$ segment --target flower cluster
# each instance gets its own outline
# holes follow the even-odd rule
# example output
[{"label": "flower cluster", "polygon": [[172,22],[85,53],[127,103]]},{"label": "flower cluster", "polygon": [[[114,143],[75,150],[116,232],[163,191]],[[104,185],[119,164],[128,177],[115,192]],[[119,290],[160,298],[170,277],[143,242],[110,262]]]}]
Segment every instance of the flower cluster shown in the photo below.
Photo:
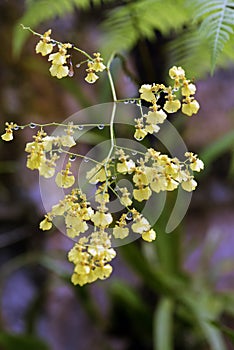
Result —
[{"label": "flower cluster", "polygon": [[[142,118],[135,119],[136,123],[136,130],[134,136],[138,140],[142,140],[149,133],[151,134],[160,130],[159,124],[163,123],[167,116],[166,112],[169,113],[175,113],[181,108],[182,113],[191,116],[197,113],[200,107],[198,102],[193,98],[196,91],[196,86],[191,81],[186,78],[184,70],[180,67],[173,66],[169,71],[169,76],[174,82],[173,86],[166,87],[164,84],[143,84],[139,90],[140,94],[140,99],[148,102],[152,105],[150,105],[148,114],[142,114]],[[162,108],[158,103],[158,101],[162,92],[165,96],[165,102]],[[182,96],[182,105],[176,94],[180,92]]]},{"label": "flower cluster", "polygon": [[[53,206],[51,211],[47,213],[40,225],[41,230],[47,230],[51,228],[53,219],[57,216],[63,216],[65,221],[67,236],[78,241],[69,253],[69,259],[75,266],[72,278],[73,283],[81,285],[92,282],[98,278],[103,279],[109,277],[112,271],[110,263],[116,254],[112,247],[112,239],[124,239],[132,232],[141,235],[142,239],[151,243],[156,237],[156,233],[146,218],[135,209],[135,204],[149,199],[153,192],[158,193],[162,191],[173,191],[180,185],[186,191],[192,191],[198,186],[191,171],[201,171],[204,167],[203,162],[194,154],[190,152],[185,152],[185,161],[180,161],[177,157],[172,158],[153,149],[149,148],[145,154],[141,154],[135,161],[121,148],[117,147],[113,156],[97,164],[86,173],[87,180],[95,187],[94,201],[98,204],[96,210],[92,207],[85,194],[79,189],[74,189],[57,204]],[[68,162],[65,169],[58,173],[55,179],[56,184],[60,187],[68,188],[74,185],[75,179],[70,170],[72,163]],[[117,218],[109,212],[108,205],[110,198],[110,193],[114,193],[126,211]],[[118,177],[127,174],[132,177],[132,182],[134,186],[132,193],[125,187],[117,187]],[[44,136],[38,144],[43,145],[44,139],[49,136]],[[56,145],[60,143],[58,137],[56,141]],[[92,227],[91,234],[88,228]],[[34,139],[38,141],[38,135]],[[64,135],[60,137],[64,141]],[[79,238],[82,234],[86,235]]]},{"label": "flower cluster", "polygon": [[[4,141],[11,141],[13,137],[13,130],[23,129],[28,126],[32,128],[39,127],[38,131],[33,137],[33,141],[26,144],[25,150],[27,154],[27,167],[32,170],[37,169],[40,175],[46,178],[54,178],[57,186],[66,189],[70,188],[70,193],[53,206],[40,223],[40,227],[43,231],[52,229],[54,218],[63,217],[67,236],[75,241],[74,245],[68,254],[68,260],[74,264],[74,270],[72,276],[72,282],[81,286],[99,279],[107,279],[112,272],[111,262],[116,255],[113,245],[113,240],[124,240],[132,233],[139,236],[146,242],[153,242],[156,238],[156,232],[147,219],[136,209],[140,202],[147,201],[151,196],[163,191],[172,191],[181,186],[184,191],[192,192],[197,185],[192,172],[200,172],[204,167],[203,162],[193,152],[186,152],[183,160],[163,154],[153,148],[149,148],[145,153],[118,146],[113,126],[115,114],[115,109],[113,108],[109,126],[110,130],[111,146],[105,159],[101,162],[70,151],[69,149],[76,145],[74,134],[75,130],[81,130],[81,125],[51,123],[43,125],[31,123],[23,126],[19,126],[12,122],[6,124],[5,133],[1,136]],[[186,78],[184,70],[180,67],[173,66],[169,71],[169,76],[174,82],[173,86],[167,87],[163,84],[143,84],[139,90],[141,97],[137,99],[142,113],[141,118],[136,119],[136,128],[134,136],[139,142],[149,133],[158,132],[168,113],[175,113],[181,108],[182,113],[190,116],[198,112],[199,104],[194,98],[196,88],[194,84]],[[36,52],[45,56],[49,55],[48,61],[52,63],[50,70],[51,75],[60,78],[73,75],[70,50],[73,49],[85,55],[86,59],[83,63],[87,63],[87,75],[85,79],[88,83],[94,83],[98,78],[97,73],[108,69],[108,78],[115,103],[122,101],[117,100],[113,82],[109,68],[110,62],[105,66],[99,52],[92,56],[68,43],[64,44],[51,39],[51,29],[41,35],[30,30],[34,34],[39,36],[40,40],[36,47]],[[93,187],[90,197],[80,188],[76,187],[70,161],[77,158],[86,158],[95,165],[86,172],[86,179]],[[64,132],[56,136],[47,134],[43,128],[54,125],[63,127]],[[57,161],[63,152],[69,159],[60,171],[56,171]],[[119,201],[121,210],[113,215],[110,211],[110,202],[113,198]],[[133,190],[119,186],[119,181],[126,175],[133,185]],[[149,112],[143,115],[141,105],[142,100],[150,103]],[[166,100],[163,106],[159,106],[159,99],[162,92]],[[179,90],[181,94],[182,101],[175,95]],[[55,46],[59,51],[53,52]],[[91,124],[96,126],[100,124]]]},{"label": "flower cluster", "polygon": [[[47,30],[43,35],[33,32],[35,34],[40,36],[40,40],[37,44],[35,50],[43,56],[49,55],[48,61],[52,61],[52,64],[49,70],[50,70],[51,75],[60,79],[67,76],[73,76],[74,72],[70,53],[69,55],[67,51],[72,48],[80,52],[85,55],[88,59],[82,62],[83,63],[87,62],[88,69],[86,69],[87,75],[84,79],[89,83],[93,83],[100,77],[95,73],[105,71],[106,67],[103,63],[100,53],[94,53],[93,58],[87,54],[82,50],[75,47],[69,43],[61,43],[56,41],[50,37],[51,33],[51,30]],[[54,47],[58,47],[58,52],[52,53]],[[76,67],[78,67],[82,64],[77,64]]]},{"label": "flower cluster", "polygon": [[[74,127],[72,124],[67,126],[67,129],[65,129],[66,134],[59,136],[48,136],[46,132],[41,128],[34,137],[34,141],[26,144],[25,150],[28,154],[27,161],[27,167],[32,170],[38,169],[40,175],[46,178],[50,178],[54,176],[55,172],[56,162],[60,157],[60,152],[62,147],[71,147],[76,144],[72,136]],[[71,176],[69,171],[70,163],[68,163],[65,170],[57,174],[56,179],[56,183],[62,187],[66,188],[74,184],[75,179]]]},{"label": "flower cluster", "polygon": [[[69,68],[67,64],[69,62],[67,61],[70,56],[71,55],[67,54],[67,49],[73,48],[71,47],[73,46],[69,43],[65,44],[59,44],[61,43],[56,44],[56,42],[50,38],[51,32],[51,30],[46,31],[41,37],[41,39],[36,46],[35,51],[36,49],[36,53],[40,53],[43,57],[49,55],[48,61],[51,61],[52,63],[50,70],[51,75],[56,77],[60,79],[69,75]],[[51,53],[55,45],[57,45],[59,51],[55,53]]]},{"label": "flower cluster", "polygon": [[100,77],[94,72],[101,72],[105,70],[106,68],[106,67],[103,63],[103,59],[101,58],[100,53],[94,53],[93,56],[94,56],[93,60],[89,60],[88,63],[88,68],[86,69],[87,75],[85,78],[85,80],[89,83],[94,83]]},{"label": "flower cluster", "polygon": [[[74,189],[62,200],[52,208],[40,225],[40,229],[47,230],[51,228],[53,219],[57,216],[63,216],[65,221],[67,236],[74,239],[87,232],[86,237],[81,237],[69,253],[69,260],[76,264],[72,278],[73,283],[81,285],[92,282],[98,278],[103,279],[110,276],[112,269],[110,263],[116,254],[112,247],[112,239],[124,239],[132,232],[141,235],[142,239],[151,243],[156,237],[156,233],[146,218],[135,209],[135,204],[149,199],[153,192],[158,193],[162,191],[173,191],[180,185],[186,191],[192,191],[198,186],[191,171],[201,171],[204,167],[203,163],[194,153],[186,152],[184,161],[170,157],[150,148],[135,161],[121,148],[116,148],[115,156],[96,165],[86,173],[87,180],[95,187],[95,200],[98,205],[95,211],[85,195],[80,189]],[[70,162],[68,162],[65,170],[57,174],[55,181],[59,187],[71,187],[74,183],[74,177],[70,171]],[[127,212],[121,213],[119,218],[114,218],[107,208],[110,200],[110,193],[114,193]],[[134,187],[132,193],[125,187],[117,187],[118,177],[127,174],[131,176]],[[92,232],[88,233],[91,225]],[[111,233],[107,230],[111,228]]]},{"label": "flower cluster", "polygon": [[[116,220],[112,236],[107,230],[113,222],[113,217],[106,206],[109,201],[109,196],[107,192],[103,192],[104,188],[101,184],[96,191],[95,199],[99,204],[95,211],[87,200],[87,196],[78,189],[73,189],[70,194],[66,195],[59,203],[53,206],[51,211],[45,215],[44,219],[40,224],[41,230],[47,230],[51,229],[53,219],[58,216],[63,216],[65,223],[67,236],[71,238],[78,238],[78,242],[74,246],[68,254],[69,261],[73,262],[75,266],[72,281],[75,284],[83,285],[94,281],[97,279],[105,279],[111,274],[112,270],[110,263],[112,259],[116,256],[116,251],[112,248],[112,238],[119,239],[123,239],[127,237],[130,231],[128,221],[131,220],[131,227],[132,231],[142,236],[145,241],[150,242],[156,239],[156,233],[151,227],[147,219],[142,216],[137,210],[133,208],[126,213],[122,214],[118,221]],[[88,231],[90,226],[92,227],[92,232],[83,237],[79,238],[82,234]],[[123,197],[127,189],[123,189]]]},{"label": "flower cluster", "polygon": [[[150,147],[145,153],[135,152],[136,156],[132,159],[133,150],[121,148],[115,145],[113,153],[101,162],[93,161],[96,165],[86,172],[87,181],[95,187],[94,197],[96,204],[96,209],[92,206],[85,193],[75,187],[57,204],[52,207],[40,224],[41,230],[50,230],[54,219],[58,216],[62,216],[65,223],[67,236],[77,241],[68,255],[69,260],[75,265],[72,277],[72,283],[81,285],[109,277],[112,271],[111,260],[115,257],[116,253],[112,246],[112,239],[124,240],[132,232],[141,236],[144,241],[151,242],[156,239],[156,233],[148,221],[135,207],[137,203],[148,200],[153,194],[163,191],[172,191],[181,186],[186,191],[192,191],[196,188],[197,184],[192,173],[193,171],[200,172],[204,167],[203,162],[192,152],[185,152],[185,158],[182,162],[177,157],[172,158]],[[32,170],[37,169],[40,175],[46,178],[50,178],[54,176],[57,186],[66,189],[72,187],[75,182],[75,178],[71,171],[71,164],[70,159],[66,164],[64,169],[55,173],[56,162],[60,157],[62,152],[74,157],[80,155],[65,150],[76,145],[73,135],[75,130],[80,126],[71,124],[64,126],[64,132],[57,136],[47,135],[42,125],[34,137],[33,141],[26,144],[25,150],[28,154],[27,161],[27,167]],[[123,208],[119,214],[112,215],[109,211],[108,205],[111,195],[118,199]],[[22,128],[12,122],[6,124],[6,132],[1,138],[8,140],[12,140],[12,130]],[[118,187],[118,181],[125,175],[129,176],[134,186],[132,191],[125,187]],[[157,118],[161,123],[165,118],[162,109]]]},{"label": "flower cluster", "polygon": [[48,60],[52,62],[52,64],[49,70],[50,70],[51,75],[56,77],[60,79],[69,75],[70,70],[67,64],[68,64],[68,58],[70,58],[70,54],[67,54],[67,49],[73,48],[71,44],[67,43],[68,44],[59,44],[58,47],[59,51],[55,53],[50,54]]}]

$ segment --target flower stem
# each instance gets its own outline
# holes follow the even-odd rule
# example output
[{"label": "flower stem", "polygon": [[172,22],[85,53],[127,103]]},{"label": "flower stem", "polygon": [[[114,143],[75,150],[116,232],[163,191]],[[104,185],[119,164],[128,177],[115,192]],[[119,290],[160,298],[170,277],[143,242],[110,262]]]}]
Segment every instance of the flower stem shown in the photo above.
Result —
[{"label": "flower stem", "polygon": [[107,68],[106,68],[112,94],[113,100],[113,106],[111,114],[110,123],[110,134],[111,146],[105,162],[105,170],[107,176],[107,165],[112,153],[115,146],[114,124],[114,120],[116,111],[116,104],[117,98],[114,84],[110,69],[110,66],[112,62],[114,57],[114,53],[113,53],[110,58],[107,64]]},{"label": "flower stem", "polygon": [[[85,56],[90,60],[93,61],[93,59],[88,53],[84,51],[79,48],[78,48],[73,45],[72,44],[72,48],[77,51],[84,55]],[[40,38],[44,38],[42,37],[44,36],[34,31],[29,27],[25,27],[22,23],[21,25],[24,30],[28,30],[29,31],[34,35],[39,36]],[[55,43],[59,45],[63,45],[62,43],[53,39],[51,39],[51,42]]]},{"label": "flower stem", "polygon": [[[37,123],[33,123],[35,127],[42,127],[40,128],[46,127],[53,126],[68,127],[69,127],[80,130],[79,129],[79,126],[88,127],[97,127],[101,124],[97,123],[83,124],[74,124],[64,123],[53,122],[49,123],[41,124]],[[22,128],[30,127],[31,123],[27,123],[29,124],[21,125],[16,125],[17,127]],[[110,126],[110,124],[109,123],[105,123],[104,126]]]},{"label": "flower stem", "polygon": [[115,89],[113,80],[110,70],[110,66],[113,60],[115,54],[113,53],[110,58],[107,64],[107,68],[106,68],[108,76],[109,81],[112,94],[113,98],[113,101],[116,102],[117,100],[116,92]]},{"label": "flower stem", "polygon": [[62,151],[60,152],[66,154],[70,156],[75,156],[79,158],[82,158],[90,161],[102,166],[102,163],[95,160],[95,159],[88,157],[85,155],[83,155],[76,153],[64,150],[65,149],[60,148],[59,151]]}]

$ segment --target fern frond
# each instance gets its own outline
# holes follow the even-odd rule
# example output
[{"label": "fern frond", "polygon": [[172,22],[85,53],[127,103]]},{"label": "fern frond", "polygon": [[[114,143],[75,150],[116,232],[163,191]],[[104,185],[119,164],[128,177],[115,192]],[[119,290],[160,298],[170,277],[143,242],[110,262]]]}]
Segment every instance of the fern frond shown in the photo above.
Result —
[{"label": "fern frond", "polygon": [[[184,29],[173,41],[169,42],[166,48],[168,60],[168,68],[173,65],[183,66],[189,76],[193,77],[202,78],[210,69],[210,55],[209,38],[203,33],[198,30],[196,24],[188,28]],[[234,48],[233,43],[230,39],[225,45],[223,49],[222,54],[217,57],[216,66],[225,68],[229,66],[234,60]]]},{"label": "fern frond", "polygon": [[198,77],[202,77],[204,73],[210,70],[210,56],[209,43],[207,38],[203,35],[201,35],[197,29],[197,26],[194,25],[186,29],[179,34],[173,41],[169,42],[166,48],[167,55],[168,59],[168,68],[173,65],[181,66],[185,69],[187,74],[192,77],[194,76]]},{"label": "fern frond", "polygon": [[114,51],[119,51],[129,49],[131,49],[139,39],[144,37],[148,39],[151,39],[155,37],[155,29],[166,35],[172,30],[177,30],[182,27],[189,17],[189,13],[182,0],[139,0],[141,1],[132,2],[116,8],[108,13],[108,18],[104,21],[103,26],[102,51],[106,55]]},{"label": "fern frond", "polygon": [[201,33],[205,33],[210,40],[211,54],[211,69],[213,72],[219,55],[223,50],[225,45],[230,39],[234,32],[234,0],[197,0],[192,2],[195,4],[195,20],[201,21],[200,30]]},{"label": "fern frond", "polygon": [[23,45],[29,34],[28,32],[20,29],[19,26],[22,22],[26,26],[32,27],[34,29],[40,24],[45,21],[50,20],[56,17],[62,17],[67,14],[72,12],[75,8],[88,9],[93,5],[99,5],[105,2],[108,3],[114,0],[93,0],[92,2],[89,0],[55,0],[57,1],[49,0],[27,0],[26,4],[27,8],[23,16],[17,23],[14,29],[13,42],[13,54],[18,55]]}]

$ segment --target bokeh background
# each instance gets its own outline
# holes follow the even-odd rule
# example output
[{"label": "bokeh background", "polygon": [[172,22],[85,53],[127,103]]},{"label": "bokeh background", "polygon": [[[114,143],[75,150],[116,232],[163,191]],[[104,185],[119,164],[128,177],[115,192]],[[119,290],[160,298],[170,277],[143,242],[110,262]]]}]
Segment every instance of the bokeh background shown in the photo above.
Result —
[{"label": "bokeh background", "polygon": [[[191,17],[186,20],[187,13],[176,22],[178,14],[167,23],[168,1],[148,1],[152,9],[141,14],[143,25],[136,15],[137,5],[146,1],[38,1],[38,12],[29,13],[30,8],[36,1],[0,0],[0,35],[1,39],[0,66],[0,126],[3,134],[5,121],[14,121],[18,123],[62,121],[77,111],[92,105],[111,101],[111,95],[106,80],[102,78],[92,87],[84,81],[85,72],[81,69],[71,78],[59,80],[50,76],[48,62],[35,53],[36,37],[30,36],[23,41],[20,22],[42,33],[50,27],[58,40],[73,42],[89,52],[102,51],[106,58],[113,49],[122,53],[113,62],[113,73],[119,98],[137,96],[141,83],[166,82],[168,66],[183,64],[196,82],[198,90],[197,98],[201,106],[199,114],[191,118],[179,115],[171,119],[186,143],[189,150],[199,154],[205,163],[205,171],[198,175],[199,186],[193,195],[191,205],[181,225],[172,234],[166,234],[164,230],[175,199],[174,195],[170,194],[165,208],[155,227],[159,238],[153,243],[149,244],[138,241],[118,249],[118,256],[114,261],[114,271],[110,279],[82,287],[72,285],[69,278],[72,268],[66,257],[72,243],[55,229],[48,233],[41,232],[37,226],[45,213],[41,200],[37,173],[26,168],[25,143],[31,140],[34,130],[28,129],[17,133],[13,143],[0,142],[0,329],[0,349],[7,350],[33,349],[68,350],[151,350],[218,350],[233,349],[234,303],[234,83],[234,66],[232,58],[224,52],[211,76],[210,53],[204,37],[201,45],[192,45],[192,33],[198,33],[199,23],[190,28]],[[181,9],[186,1],[175,1]],[[165,28],[157,22],[161,14]],[[87,143],[82,146],[87,151],[92,145]],[[184,35],[187,39],[181,44],[180,40]]]}]

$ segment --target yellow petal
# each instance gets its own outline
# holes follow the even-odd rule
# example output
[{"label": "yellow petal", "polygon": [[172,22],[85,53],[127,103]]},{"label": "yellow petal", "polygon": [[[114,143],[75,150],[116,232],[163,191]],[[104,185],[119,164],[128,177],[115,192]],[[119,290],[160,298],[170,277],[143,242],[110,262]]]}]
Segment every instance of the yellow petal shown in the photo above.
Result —
[{"label": "yellow petal", "polygon": [[195,100],[194,100],[189,103],[184,103],[182,106],[182,113],[183,113],[189,116],[192,116],[192,114],[196,114],[198,111],[200,107],[199,103]]},{"label": "yellow petal", "polygon": [[46,217],[44,220],[40,222],[40,226],[39,226],[41,230],[50,230],[52,226],[52,222],[50,222]]},{"label": "yellow petal", "polygon": [[185,71],[180,67],[173,66],[169,71],[169,75],[171,79],[183,79],[185,76]]},{"label": "yellow petal", "polygon": [[46,178],[50,178],[54,176],[55,171],[55,167],[50,164],[46,164],[46,162],[42,162],[44,163],[41,163],[39,169],[38,167],[39,171],[39,174],[44,177]]},{"label": "yellow petal", "polygon": [[93,72],[89,72],[85,78],[85,80],[89,83],[95,83],[96,81],[99,77]]},{"label": "yellow petal", "polygon": [[186,191],[189,192],[193,191],[193,189],[194,191],[197,185],[197,183],[194,179],[190,179],[187,181],[185,181],[181,183],[182,188]]},{"label": "yellow petal", "polygon": [[144,86],[143,84],[139,90],[140,94],[141,92],[140,98],[146,101],[150,102],[155,99],[155,97],[152,91],[152,86],[149,84],[144,84]]},{"label": "yellow petal", "polygon": [[138,186],[144,185],[148,185],[149,184],[149,180],[146,174],[142,172],[143,173],[138,173],[134,174],[133,178],[133,182]]},{"label": "yellow petal", "polygon": [[170,101],[166,101],[166,102],[163,107],[166,112],[170,113],[174,113],[179,110],[179,109],[181,105],[180,101],[178,100],[174,100]]},{"label": "yellow petal", "polygon": [[72,186],[75,182],[75,177],[72,175],[65,175],[61,173],[58,173],[56,177],[55,181],[58,187],[64,188],[68,188]]},{"label": "yellow petal", "polygon": [[183,96],[189,96],[195,94],[196,90],[196,86],[194,84],[190,83],[190,84],[185,85],[182,89],[181,91]]},{"label": "yellow petal", "polygon": [[111,265],[109,264],[106,265],[101,267],[100,266],[97,270],[98,278],[102,280],[108,278],[111,274],[113,269]]},{"label": "yellow petal", "polygon": [[140,220],[135,223],[133,223],[131,227],[134,233],[135,232],[141,234],[146,231],[149,231],[150,229],[151,228],[149,223],[147,219],[143,217]]},{"label": "yellow petal", "polygon": [[156,133],[160,130],[160,127],[158,125],[154,124],[150,124],[145,126],[145,130],[146,132],[151,134]]},{"label": "yellow petal", "polygon": [[125,161],[123,162],[117,163],[117,172],[120,173],[131,173],[134,168],[135,168],[135,164],[134,161],[130,159],[129,161]]},{"label": "yellow petal", "polygon": [[167,187],[167,182],[165,178],[157,177],[158,178],[154,178],[154,179],[150,184],[151,189],[155,192],[158,193],[161,191],[165,191]]},{"label": "yellow petal", "polygon": [[148,200],[150,197],[152,193],[151,189],[147,186],[147,187],[140,189],[134,189],[133,191],[133,195],[136,200],[140,202],[144,200]]},{"label": "yellow petal", "polygon": [[45,162],[45,159],[44,154],[41,154],[37,152],[36,153],[32,153],[32,154],[28,156],[27,160],[27,164],[26,165],[29,169],[33,170],[35,169],[39,169],[40,165],[41,167],[42,162]]},{"label": "yellow petal", "polygon": [[86,285],[84,284],[88,283],[88,275],[84,274],[80,274],[74,273],[73,274],[71,278],[71,282],[75,285],[77,285],[77,284],[81,286]]},{"label": "yellow petal", "polygon": [[116,226],[113,228],[113,236],[117,239],[123,239],[127,237],[129,233],[129,229],[125,227],[126,228],[122,227]]},{"label": "yellow petal", "polygon": [[109,202],[109,194],[107,193],[103,193],[101,192],[97,193],[96,191],[95,197],[95,201],[99,203],[101,203],[105,202],[105,203]]},{"label": "yellow petal", "polygon": [[71,135],[64,135],[60,138],[62,146],[67,147],[71,147],[75,145],[76,145],[76,143],[74,139]]},{"label": "yellow petal", "polygon": [[10,131],[6,131],[2,136],[1,134],[1,138],[5,141],[9,141],[13,140],[13,133],[10,129]]},{"label": "yellow petal", "polygon": [[132,202],[132,200],[127,196],[122,196],[120,199],[121,204],[127,207],[130,206],[131,206]]},{"label": "yellow petal", "polygon": [[150,111],[146,116],[147,123],[152,124],[154,124],[163,123],[167,116],[165,112],[162,110],[158,110],[160,111]]},{"label": "yellow petal", "polygon": [[106,69],[106,67],[103,63],[98,61],[94,61],[92,68],[94,71],[99,72],[99,71],[101,72]]},{"label": "yellow petal", "polygon": [[36,49],[36,53],[41,53],[42,56],[45,56],[51,53],[53,49],[53,45],[51,43],[47,43],[41,40],[41,42],[40,40],[36,46],[35,51]]},{"label": "yellow petal", "polygon": [[52,65],[49,70],[50,70],[51,75],[57,77],[59,79],[60,79],[67,76],[69,72],[69,68],[67,66],[59,65],[52,64]]},{"label": "yellow petal", "polygon": [[201,172],[199,171],[204,169],[204,164],[202,160],[198,159],[195,160],[195,161],[190,164],[191,171],[192,170],[197,172]]},{"label": "yellow petal", "polygon": [[135,133],[134,134],[134,138],[139,141],[143,140],[144,138],[147,134],[147,132],[143,129],[136,129]]},{"label": "yellow petal", "polygon": [[178,182],[171,178],[170,178],[168,179],[167,180],[167,186],[166,190],[168,191],[172,191],[178,187]]},{"label": "yellow petal", "polygon": [[95,225],[96,226],[104,228],[104,227],[109,226],[109,225],[113,220],[112,215],[109,213],[105,213],[99,212],[97,211],[96,213],[91,216],[91,219]]},{"label": "yellow petal", "polygon": [[55,52],[57,53],[51,54],[49,56],[48,61],[52,61],[52,64],[55,65],[61,65],[65,64],[67,59],[66,55],[61,54],[60,52]]},{"label": "yellow petal", "polygon": [[142,233],[142,239],[148,242],[151,242],[156,239],[156,232],[152,229],[148,231]]},{"label": "yellow petal", "polygon": [[[86,177],[88,179],[89,183],[94,184],[99,183],[97,182],[102,182],[106,181],[106,172],[104,167],[97,166],[91,169],[91,170],[87,172]],[[111,174],[110,170],[107,171],[107,176],[110,176]]]}]

